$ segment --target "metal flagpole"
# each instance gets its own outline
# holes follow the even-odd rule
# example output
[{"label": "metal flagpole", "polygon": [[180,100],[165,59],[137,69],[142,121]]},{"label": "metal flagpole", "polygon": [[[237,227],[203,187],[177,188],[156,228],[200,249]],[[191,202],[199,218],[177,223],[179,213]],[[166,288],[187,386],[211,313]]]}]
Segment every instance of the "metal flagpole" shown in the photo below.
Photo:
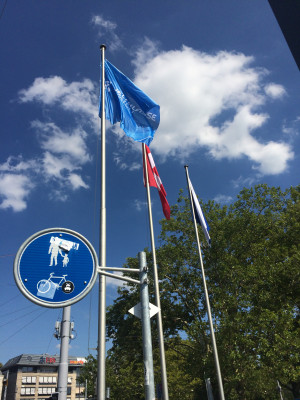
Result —
[{"label": "metal flagpole", "polygon": [[145,175],[147,192],[148,208],[149,221],[150,229],[151,242],[153,261],[154,283],[156,305],[159,309],[157,316],[158,334],[160,354],[161,368],[162,384],[163,400],[169,400],[168,392],[168,388],[166,366],[165,358],[164,341],[162,321],[160,300],[159,289],[158,277],[155,246],[152,213],[151,202],[149,182],[148,173],[148,169],[145,144],[143,142],[142,147],[145,169]]},{"label": "metal flagpole", "polygon": [[212,320],[211,311],[208,293],[206,282],[205,274],[202,257],[201,247],[198,232],[197,225],[191,191],[188,171],[188,167],[186,164],[184,167],[186,171],[186,175],[188,186],[190,201],[192,211],[194,226],[198,248],[199,257],[201,268],[203,283],[205,295],[207,311],[212,341],[214,358],[217,374],[218,383],[220,395],[220,400],[225,400],[222,381],[221,373],[218,356],[217,348]]},{"label": "metal flagpole", "polygon": [[[100,45],[101,53],[101,62],[102,66],[101,75],[101,201],[100,224],[100,248],[99,252],[100,266],[105,267],[106,265],[106,167],[105,125],[105,68],[104,64],[105,60],[105,52],[106,46],[104,45]],[[97,382],[97,400],[105,400],[105,370],[106,348],[106,276],[102,274],[99,274],[99,296],[98,319],[98,359]]]}]

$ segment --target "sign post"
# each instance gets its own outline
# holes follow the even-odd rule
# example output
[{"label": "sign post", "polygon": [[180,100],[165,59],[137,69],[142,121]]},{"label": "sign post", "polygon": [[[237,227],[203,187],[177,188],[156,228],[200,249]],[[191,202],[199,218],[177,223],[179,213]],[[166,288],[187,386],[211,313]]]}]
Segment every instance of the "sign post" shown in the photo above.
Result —
[{"label": "sign post", "polygon": [[145,252],[139,252],[140,276],[141,285],[140,289],[141,309],[142,332],[143,342],[144,377],[145,393],[146,400],[155,400],[154,372],[153,365],[152,343],[151,338],[151,330],[149,308],[149,299],[148,286],[147,273],[146,256]]},{"label": "sign post", "polygon": [[58,400],[67,400],[68,358],[68,353],[70,334],[70,319],[71,309],[70,305],[80,300],[90,292],[97,278],[98,262],[96,252],[90,243],[80,233],[63,228],[54,228],[41,231],[33,235],[24,242],[18,251],[14,263],[14,275],[16,283],[22,293],[30,300],[38,305],[52,308],[63,307],[63,318],[61,328],[61,338],[60,361],[58,373]]},{"label": "sign post", "polygon": [[58,384],[57,388],[58,394],[58,400],[67,400],[67,392],[68,370],[68,357],[69,347],[70,331],[70,327],[71,305],[63,308],[62,322],[61,327],[61,337],[60,358],[60,362],[58,372]]}]

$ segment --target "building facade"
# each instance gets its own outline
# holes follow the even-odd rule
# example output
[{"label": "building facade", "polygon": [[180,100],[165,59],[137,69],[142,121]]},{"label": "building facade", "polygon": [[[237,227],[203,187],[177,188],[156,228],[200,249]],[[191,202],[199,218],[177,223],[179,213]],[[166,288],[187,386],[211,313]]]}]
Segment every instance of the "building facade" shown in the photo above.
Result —
[{"label": "building facade", "polygon": [[[1,369],[4,376],[4,380],[1,400],[46,400],[55,392],[57,392],[58,369],[60,358],[58,355],[51,356],[47,354],[42,354],[38,355],[32,354],[23,354],[9,360]],[[86,359],[79,357],[69,357],[68,376],[67,400],[76,400],[85,399],[85,389],[84,385],[80,385],[77,379],[80,375],[80,371]]]},{"label": "building facade", "polygon": [[2,396],[3,383],[4,377],[2,373],[1,372],[0,370],[0,400]]}]

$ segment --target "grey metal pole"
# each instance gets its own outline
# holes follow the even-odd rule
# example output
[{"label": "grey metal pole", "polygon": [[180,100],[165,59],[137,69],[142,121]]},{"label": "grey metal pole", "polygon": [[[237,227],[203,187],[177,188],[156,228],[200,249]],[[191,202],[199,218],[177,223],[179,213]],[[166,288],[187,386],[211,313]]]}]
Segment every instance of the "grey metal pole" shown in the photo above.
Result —
[{"label": "grey metal pole", "polygon": [[68,371],[68,353],[69,349],[70,329],[70,322],[71,308],[72,307],[68,306],[63,308],[63,312],[61,326],[61,336],[60,357],[60,361],[58,371],[58,400],[67,400],[67,393]]},{"label": "grey metal pole", "polygon": [[215,365],[217,373],[217,377],[219,389],[220,399],[225,400],[223,387],[220,367],[219,362],[217,347],[215,337],[213,324],[212,319],[210,304],[207,287],[206,282],[205,273],[203,264],[201,248],[198,231],[194,208],[193,204],[188,170],[188,166],[186,164],[184,167],[186,171],[186,175],[188,186],[190,201],[192,212],[195,232],[198,249],[199,257],[201,268],[203,283],[204,290],[206,303],[208,318],[210,329],[212,345],[213,345],[213,350]]},{"label": "grey metal pole", "polygon": [[280,397],[281,400],[285,400],[283,398],[281,385],[280,384],[278,380],[277,379],[277,384]]},{"label": "grey metal pole", "polygon": [[214,400],[213,393],[212,394],[212,389],[211,385],[210,378],[206,378],[208,379],[205,379],[206,384],[206,388],[207,392],[208,400]]},{"label": "grey metal pole", "polygon": [[147,277],[147,273],[146,256],[145,252],[139,252],[140,278],[141,283],[140,288],[141,312],[142,331],[143,343],[143,349],[144,371],[145,395],[145,400],[155,400],[155,388],[154,381],[153,360],[152,351],[151,328],[150,322],[149,303],[149,297]]},{"label": "grey metal pole", "polygon": [[142,144],[145,169],[145,175],[147,192],[148,208],[149,222],[150,228],[151,244],[153,260],[154,289],[155,295],[155,304],[159,309],[157,316],[158,335],[160,355],[161,372],[162,384],[162,388],[163,400],[169,400],[167,376],[165,356],[164,341],[162,318],[160,299],[159,286],[159,282],[157,269],[156,252],[155,246],[154,235],[153,223],[151,202],[147,163],[145,143]]},{"label": "grey metal pole", "polygon": [[[105,122],[105,68],[104,64],[105,60],[105,52],[106,46],[104,45],[100,45],[101,53],[101,61],[102,65],[101,76],[101,105],[102,103],[101,112],[101,200],[100,223],[100,248],[99,252],[100,266],[106,267],[106,155]],[[102,273],[99,277],[99,296],[98,319],[98,358],[97,383],[97,400],[105,400],[105,369],[106,347],[106,277]]]}]

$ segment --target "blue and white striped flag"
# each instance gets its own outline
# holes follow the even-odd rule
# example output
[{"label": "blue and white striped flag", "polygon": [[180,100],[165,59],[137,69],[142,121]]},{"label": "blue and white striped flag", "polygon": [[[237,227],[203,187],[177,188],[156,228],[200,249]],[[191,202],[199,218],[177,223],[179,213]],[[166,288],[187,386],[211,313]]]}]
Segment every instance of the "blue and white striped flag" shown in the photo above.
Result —
[{"label": "blue and white striped flag", "polygon": [[209,229],[210,229],[205,218],[193,187],[191,182],[189,179],[189,183],[191,191],[193,206],[194,208],[196,221],[201,225],[204,234],[209,246],[211,245],[211,239],[209,233]]}]

